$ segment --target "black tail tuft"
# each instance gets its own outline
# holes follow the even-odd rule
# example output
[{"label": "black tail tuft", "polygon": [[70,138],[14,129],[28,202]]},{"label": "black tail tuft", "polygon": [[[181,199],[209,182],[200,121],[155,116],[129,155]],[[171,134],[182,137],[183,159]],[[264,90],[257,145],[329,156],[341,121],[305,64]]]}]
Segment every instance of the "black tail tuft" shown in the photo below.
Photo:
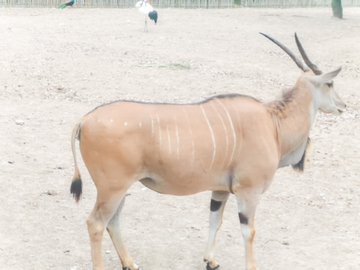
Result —
[{"label": "black tail tuft", "polygon": [[158,15],[158,14],[155,10],[150,12],[149,13],[148,15],[151,20],[154,20],[155,24],[157,23]]},{"label": "black tail tuft", "polygon": [[76,202],[80,202],[79,201],[81,197],[82,191],[82,182],[81,178],[78,178],[73,181],[71,185],[70,191],[76,201]]}]

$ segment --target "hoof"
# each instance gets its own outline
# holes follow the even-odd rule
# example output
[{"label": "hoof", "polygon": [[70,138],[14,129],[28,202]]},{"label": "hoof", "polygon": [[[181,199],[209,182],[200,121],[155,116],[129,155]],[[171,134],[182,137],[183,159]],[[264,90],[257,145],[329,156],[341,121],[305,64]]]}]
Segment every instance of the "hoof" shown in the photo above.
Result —
[{"label": "hoof", "polygon": [[[122,270],[131,270],[131,268],[129,267],[123,267]],[[137,270],[141,270],[139,266],[137,269]]]},{"label": "hoof", "polygon": [[216,270],[216,269],[220,270],[220,265],[217,266],[213,268],[208,264],[210,263],[207,263],[206,268],[206,270]]}]

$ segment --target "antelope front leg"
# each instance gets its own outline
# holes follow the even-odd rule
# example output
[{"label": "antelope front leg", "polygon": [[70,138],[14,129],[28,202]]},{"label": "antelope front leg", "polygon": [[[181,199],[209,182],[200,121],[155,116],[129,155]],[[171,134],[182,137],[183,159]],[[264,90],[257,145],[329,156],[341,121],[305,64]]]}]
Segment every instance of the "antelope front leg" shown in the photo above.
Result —
[{"label": "antelope front leg", "polygon": [[241,226],[242,233],[244,241],[245,249],[246,270],[257,270],[256,263],[254,258],[253,249],[253,242],[255,234],[254,223],[255,214],[257,203],[258,205],[260,195],[256,192],[248,191],[241,194],[236,194],[238,205],[238,213]]},{"label": "antelope front leg", "polygon": [[218,268],[219,264],[216,262],[214,252],[216,235],[222,223],[222,219],[225,206],[227,200],[229,196],[228,192],[217,191],[213,191],[212,196],[210,208],[209,229],[209,234],[208,241],[204,257],[204,260],[207,264],[206,270],[213,270]]}]

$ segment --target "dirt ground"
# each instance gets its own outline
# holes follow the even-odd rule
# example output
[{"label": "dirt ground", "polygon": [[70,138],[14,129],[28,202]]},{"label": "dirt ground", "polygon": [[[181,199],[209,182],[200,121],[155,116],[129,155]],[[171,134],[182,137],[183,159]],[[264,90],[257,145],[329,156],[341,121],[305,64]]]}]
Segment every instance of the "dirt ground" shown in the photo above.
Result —
[{"label": "dirt ground", "polygon": [[[257,32],[263,32],[273,36],[297,52],[293,34],[297,32],[310,57],[323,71],[330,71],[342,65],[343,70],[335,80],[335,87],[349,109],[340,117],[319,113],[311,132],[312,145],[304,173],[296,173],[290,167],[278,170],[272,185],[263,196],[257,211],[254,248],[259,270],[360,269],[360,74],[360,9],[345,8],[343,20],[332,18],[331,8],[317,9],[255,9],[205,10],[159,9],[159,24],[148,23],[149,33],[143,33],[144,19],[136,9],[10,9],[0,8],[0,269],[91,269],[90,248],[85,220],[95,203],[96,190],[82,161],[80,167],[83,177],[83,199],[77,205],[69,194],[73,163],[70,146],[70,134],[77,120],[98,105],[118,99],[180,103],[197,102],[216,94],[237,93],[250,95],[265,101],[273,99],[281,90],[292,86],[300,72],[292,60],[276,46]],[[144,187],[139,183],[130,188],[123,214],[122,233],[127,246],[135,261],[145,270],[174,270],[205,269],[203,254],[207,240],[210,192],[184,197],[160,195]],[[224,270],[244,269],[244,251],[235,198],[230,197],[225,211],[223,225],[218,234],[216,252],[218,261]],[[105,232],[103,247],[106,269],[121,269],[121,264],[108,236]]]}]

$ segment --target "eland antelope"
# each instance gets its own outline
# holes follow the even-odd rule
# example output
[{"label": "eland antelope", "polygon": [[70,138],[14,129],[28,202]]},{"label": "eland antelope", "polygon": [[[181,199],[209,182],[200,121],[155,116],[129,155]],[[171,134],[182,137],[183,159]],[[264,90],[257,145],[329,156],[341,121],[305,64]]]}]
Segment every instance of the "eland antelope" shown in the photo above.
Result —
[{"label": "eland antelope", "polygon": [[133,183],[138,182],[159,193],[175,195],[188,195],[208,190],[212,191],[210,206],[209,235],[204,257],[207,269],[216,269],[220,266],[215,259],[214,251],[216,234],[221,225],[225,204],[230,194],[234,194],[238,204],[238,214],[245,246],[245,261],[247,270],[257,270],[253,253],[254,225],[255,210],[261,195],[269,186],[278,168],[291,165],[295,168],[302,170],[311,127],[314,121],[316,112],[320,110],[326,113],[340,114],[345,111],[346,105],[335,92],[332,81],[342,68],[324,74],[309,60],[295,33],[297,46],[306,64],[286,47],[276,40],[263,34],[286,52],[303,72],[290,90],[283,92],[282,97],[271,102],[263,103],[249,96],[234,94],[216,96],[202,102],[193,104],[159,104],[128,101],[118,101],[97,107],[79,120],[72,132],[72,147],[75,171],[71,186],[71,192],[78,203],[82,192],[82,183],[76,159],[75,142],[78,138],[83,160],[97,188],[97,197],[95,205],[87,220],[88,231],[90,238],[93,269],[100,270],[104,269],[101,245],[104,230],[107,229],[119,256],[124,270],[135,270],[139,269],[126,249],[120,233],[120,214],[124,204],[126,192]]}]

